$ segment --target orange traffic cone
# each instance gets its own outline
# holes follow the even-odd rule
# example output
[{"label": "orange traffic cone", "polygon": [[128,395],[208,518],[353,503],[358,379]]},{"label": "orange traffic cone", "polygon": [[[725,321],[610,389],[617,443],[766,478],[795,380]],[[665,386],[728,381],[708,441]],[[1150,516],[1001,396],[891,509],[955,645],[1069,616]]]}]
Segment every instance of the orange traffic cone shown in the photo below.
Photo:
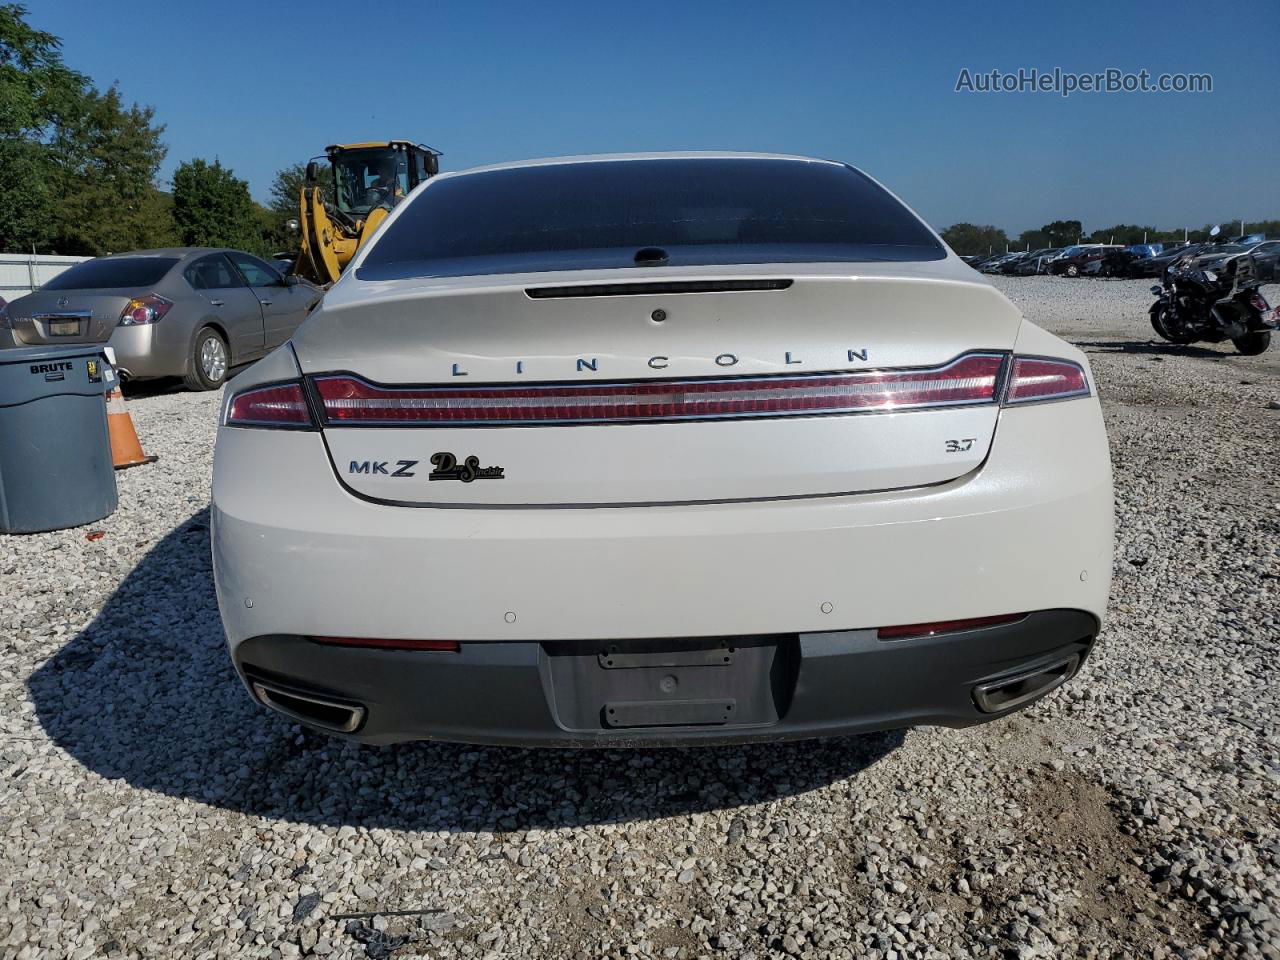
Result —
[{"label": "orange traffic cone", "polygon": [[106,397],[108,427],[114,466],[117,470],[157,461],[157,457],[144,455],[130,416],[127,411],[121,388],[117,386],[108,393]]}]

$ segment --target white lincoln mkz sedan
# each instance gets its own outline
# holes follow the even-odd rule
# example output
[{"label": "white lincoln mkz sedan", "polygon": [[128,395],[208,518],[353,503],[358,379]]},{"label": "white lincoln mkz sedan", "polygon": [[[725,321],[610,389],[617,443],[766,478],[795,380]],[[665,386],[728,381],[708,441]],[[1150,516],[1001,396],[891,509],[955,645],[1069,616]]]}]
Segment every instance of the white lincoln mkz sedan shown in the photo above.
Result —
[{"label": "white lincoln mkz sedan", "polygon": [[1072,677],[1092,649],[1109,595],[1113,488],[1097,389],[1082,352],[1027,321],[889,191],[843,163],[771,155],[664,154],[548,159],[436,176],[403,201],[291,340],[229,385],[216,445],[212,542],[218,598],[234,665],[257,701],[307,724],[375,743],[425,739],[554,746],[701,743],[824,736],[921,724],[964,726],[1012,712]]}]

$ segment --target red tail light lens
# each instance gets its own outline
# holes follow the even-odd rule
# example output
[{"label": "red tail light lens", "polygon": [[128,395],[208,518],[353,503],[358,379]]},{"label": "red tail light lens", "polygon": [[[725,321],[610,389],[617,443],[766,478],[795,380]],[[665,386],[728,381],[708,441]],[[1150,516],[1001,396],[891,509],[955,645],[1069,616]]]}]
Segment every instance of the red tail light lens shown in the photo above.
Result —
[{"label": "red tail light lens", "polygon": [[460,653],[460,643],[456,641],[405,639],[324,637],[315,636],[310,638],[314,642],[326,645],[367,648],[446,652]]},{"label": "red tail light lens", "polygon": [[173,305],[172,301],[155,294],[148,294],[141,297],[131,299],[122,312],[119,322],[119,326],[134,326],[154,324],[162,318]]},{"label": "red tail light lens", "polygon": [[1014,357],[1005,400],[1009,404],[1084,396],[1089,395],[1090,389],[1083,368],[1077,364],[1070,361],[1044,358]]},{"label": "red tail light lens", "polygon": [[925,623],[882,627],[878,631],[878,638],[884,640],[923,637],[1013,623],[1026,617],[1025,612],[1015,614],[1001,615]]},{"label": "red tail light lens", "polygon": [[229,403],[225,423],[231,426],[294,428],[310,428],[313,424],[301,384],[295,382],[270,385],[249,389],[233,397]]},{"label": "red tail light lens", "polygon": [[996,403],[1003,356],[996,354],[969,354],[941,367],[841,374],[659,382],[558,384],[549,386],[388,388],[374,385],[352,376],[321,376],[315,382],[327,423],[506,424],[629,422],[766,417],[836,413],[881,412],[929,407]]}]

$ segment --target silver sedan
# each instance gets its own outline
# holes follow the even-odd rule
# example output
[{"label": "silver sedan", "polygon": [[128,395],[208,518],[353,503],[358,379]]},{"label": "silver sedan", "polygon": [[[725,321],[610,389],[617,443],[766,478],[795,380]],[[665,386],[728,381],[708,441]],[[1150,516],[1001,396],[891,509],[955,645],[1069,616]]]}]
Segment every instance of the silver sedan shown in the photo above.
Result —
[{"label": "silver sedan", "polygon": [[94,259],[72,267],[35,292],[0,308],[0,348],[52,344],[103,343],[112,346],[121,375],[132,380],[178,376],[193,390],[219,389],[232,367],[258,359],[287,340],[322,295],[321,289],[296,277],[283,275],[268,263],[243,251],[212,248],[174,248],[123,253]]}]

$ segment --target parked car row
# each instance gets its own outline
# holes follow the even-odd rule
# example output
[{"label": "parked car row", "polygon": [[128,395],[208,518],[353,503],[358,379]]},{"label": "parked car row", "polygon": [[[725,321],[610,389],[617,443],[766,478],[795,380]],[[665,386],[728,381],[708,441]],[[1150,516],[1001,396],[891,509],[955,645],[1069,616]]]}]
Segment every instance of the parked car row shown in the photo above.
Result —
[{"label": "parked car row", "polygon": [[0,348],[101,342],[113,348],[120,374],[127,380],[182,377],[190,390],[219,389],[232,368],[260,358],[287,340],[322,295],[322,289],[243,251],[212,248],[174,248],[131,252],[91,259],[66,270],[36,291],[0,308]]},{"label": "parked car row", "polygon": [[981,272],[1026,275],[1032,275],[1046,272],[1049,261],[1060,252],[1062,248],[1045,248],[1033,251],[1017,251],[991,255],[986,257],[962,257],[971,267]]},{"label": "parked car row", "polygon": [[1265,261],[1280,257],[1280,240],[1268,240],[1258,234],[1228,240],[1216,239],[1209,242],[1171,245],[1155,244],[1122,245],[1093,243],[1028,251],[1009,252],[982,257],[964,257],[970,266],[984,273],[1022,276],[1045,274],[1073,277],[1087,276],[1119,278],[1162,277],[1170,265],[1191,255],[1201,267],[1211,268],[1239,255],[1248,254]]}]

